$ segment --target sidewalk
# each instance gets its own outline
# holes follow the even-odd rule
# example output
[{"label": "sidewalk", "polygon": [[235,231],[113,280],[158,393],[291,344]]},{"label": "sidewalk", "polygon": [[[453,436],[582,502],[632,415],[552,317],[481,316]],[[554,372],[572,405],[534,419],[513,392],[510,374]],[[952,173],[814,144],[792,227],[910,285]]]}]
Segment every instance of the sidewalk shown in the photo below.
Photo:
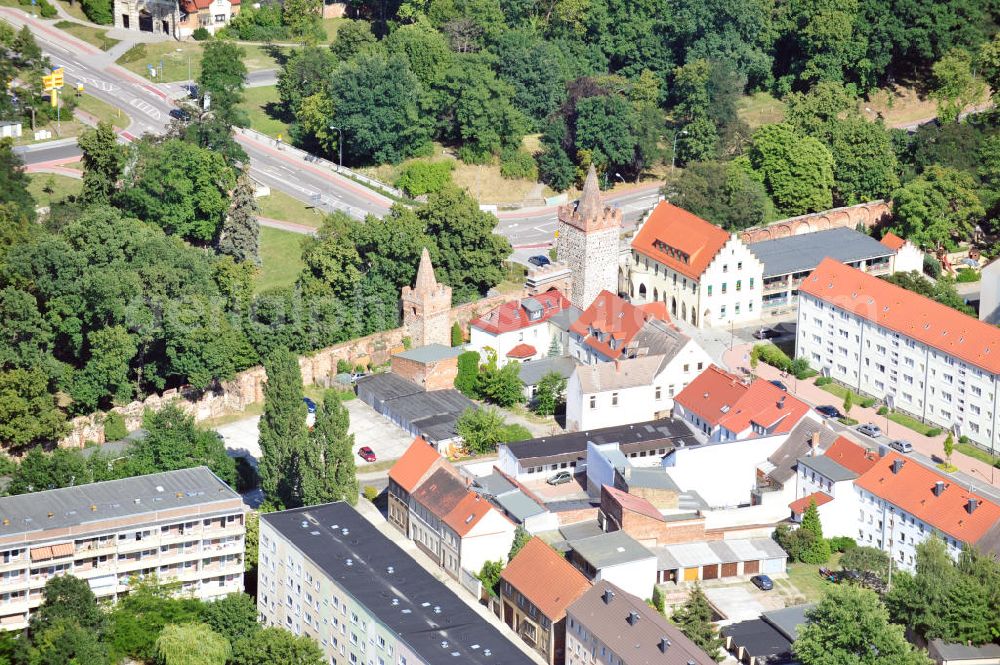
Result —
[{"label": "sidewalk", "polygon": [[[885,416],[878,415],[875,408],[865,408],[855,404],[848,416],[860,423],[872,422],[878,425],[889,439],[906,439],[912,443],[916,451],[928,457],[935,456],[944,458],[943,445],[946,434],[942,434],[936,437],[928,437],[890,420]],[[791,393],[803,401],[813,406],[829,404],[842,410],[842,399],[814,385],[814,379],[798,380],[791,375],[783,377],[778,369],[761,362],[754,371],[757,376],[766,380],[780,380],[787,385]],[[978,483],[988,483],[991,477],[990,465],[955,450],[951,462],[963,473],[968,475]],[[749,355],[753,345],[743,344],[723,353],[724,364],[733,372],[738,374],[741,367],[749,367]],[[1000,473],[994,473],[993,487],[1000,488]]]}]

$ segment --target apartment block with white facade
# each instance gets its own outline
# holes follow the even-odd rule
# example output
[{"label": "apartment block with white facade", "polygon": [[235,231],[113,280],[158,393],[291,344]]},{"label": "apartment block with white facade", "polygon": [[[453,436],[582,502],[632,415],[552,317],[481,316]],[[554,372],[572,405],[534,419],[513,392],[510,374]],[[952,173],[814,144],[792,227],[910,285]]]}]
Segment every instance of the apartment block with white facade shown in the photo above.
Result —
[{"label": "apartment block with white facade", "polygon": [[886,400],[886,405],[965,436],[985,449],[997,451],[1000,431],[1000,329],[870,275],[827,259],[801,284],[796,337],[796,356],[808,359],[811,365],[857,392]]},{"label": "apartment block with white facade", "polygon": [[51,577],[66,574],[85,579],[98,599],[114,600],[130,590],[133,580],[155,574],[161,581],[178,583],[178,593],[210,600],[243,590],[244,508],[241,497],[204,466],[188,469],[0,498],[0,630],[25,629],[31,612],[41,604],[44,585]]},{"label": "apartment block with white facade", "polygon": [[670,316],[701,327],[739,325],[759,319],[761,315],[763,264],[737,236],[663,200],[657,206],[637,231],[631,249],[622,266],[620,280],[634,303],[662,302],[667,306]]},{"label": "apartment block with white facade", "polygon": [[527,665],[536,662],[514,643],[346,503],[340,502],[261,515],[260,523],[257,607],[261,621],[267,626],[280,626],[298,635],[305,635],[318,642],[326,661],[334,665],[434,665],[444,662],[478,665]]}]

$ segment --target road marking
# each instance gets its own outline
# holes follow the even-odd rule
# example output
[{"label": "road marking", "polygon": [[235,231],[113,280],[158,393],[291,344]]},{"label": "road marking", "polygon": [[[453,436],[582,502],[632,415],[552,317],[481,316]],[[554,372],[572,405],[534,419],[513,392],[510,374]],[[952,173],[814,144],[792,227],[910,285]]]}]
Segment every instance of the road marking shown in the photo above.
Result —
[{"label": "road marking", "polygon": [[130,105],[141,111],[152,118],[158,120],[162,117],[159,111],[149,103],[137,98],[133,98],[130,102]]}]

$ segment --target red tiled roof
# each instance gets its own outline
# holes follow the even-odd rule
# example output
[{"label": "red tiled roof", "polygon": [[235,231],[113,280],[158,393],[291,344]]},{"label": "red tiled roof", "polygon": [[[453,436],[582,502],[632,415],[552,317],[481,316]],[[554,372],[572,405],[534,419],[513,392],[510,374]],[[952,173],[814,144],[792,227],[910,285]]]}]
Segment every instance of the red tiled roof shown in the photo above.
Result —
[{"label": "red tiled roof", "polygon": [[951,308],[826,257],[800,285],[799,290],[861,317],[979,367],[994,373],[1000,373],[1000,328],[959,312]]},{"label": "red tiled roof", "polygon": [[869,470],[878,460],[877,454],[843,437],[838,437],[824,455],[844,467],[860,476]]},{"label": "red tiled roof", "polygon": [[525,343],[521,343],[513,347],[506,355],[509,358],[514,358],[518,359],[529,358],[535,355],[537,352],[534,346]]},{"label": "red tiled roof", "polygon": [[492,508],[488,501],[484,500],[476,493],[469,491],[463,499],[443,518],[445,523],[461,537],[465,536]]},{"label": "red tiled roof", "polygon": [[794,514],[803,514],[808,507],[811,501],[815,502],[817,507],[830,502],[834,499],[824,492],[815,492],[789,503],[789,507]]},{"label": "red tiled roof", "polygon": [[421,480],[434,465],[442,459],[436,449],[421,438],[417,436],[404,454],[391,468],[388,477],[398,484],[407,492],[412,493]]},{"label": "red tiled roof", "polygon": [[424,480],[412,494],[413,499],[443,521],[468,495],[469,491],[465,483],[457,477],[456,472],[449,467],[442,466],[438,468]]},{"label": "red tiled roof", "polygon": [[666,303],[662,301],[655,301],[639,305],[639,309],[648,314],[652,317],[667,322],[671,321],[667,309]]},{"label": "red tiled roof", "polygon": [[501,578],[512,586],[533,604],[548,618],[554,623],[565,617],[566,608],[590,588],[590,582],[576,568],[538,537],[529,540],[502,572]]},{"label": "red tiled roof", "polygon": [[606,492],[613,501],[621,506],[625,510],[641,514],[659,521],[664,521],[663,514],[658,510],[647,500],[641,497],[633,495],[608,485],[602,485],[602,492]]},{"label": "red tiled roof", "polygon": [[697,415],[712,427],[721,426],[735,433],[743,432],[754,423],[766,429],[774,427],[773,434],[789,432],[808,412],[811,407],[765,380],[759,379],[748,385],[741,382],[740,378],[721,369],[712,364],[675,397],[675,402]]},{"label": "red tiled roof", "polygon": [[[583,338],[585,344],[607,357],[615,358],[623,354],[628,344],[639,331],[647,320],[655,318],[670,322],[664,307],[661,318],[656,312],[656,308],[647,311],[628,302],[606,290],[602,290],[591,304],[571,326],[570,330]],[[611,346],[612,339],[615,343],[614,349]],[[597,338],[600,332],[602,339]]]},{"label": "red tiled roof", "polygon": [[[900,508],[951,537],[967,543],[975,543],[994,527],[1000,519],[1000,506],[978,494],[969,492],[968,488],[941,474],[889,450],[885,456],[881,458],[863,475],[855,481],[856,485]],[[936,497],[933,490],[937,481],[945,482],[943,493]],[[970,514],[967,507],[969,498],[975,498],[978,502],[977,508]],[[892,466],[897,459],[904,462],[897,473],[893,473]]]},{"label": "red tiled roof", "polygon": [[663,263],[679,273],[693,279],[699,279],[714,257],[730,238],[730,234],[721,228],[663,200],[657,205],[632,242],[632,248],[639,253]]},{"label": "red tiled roof", "polygon": [[887,232],[882,238],[880,242],[887,247],[893,250],[897,251],[903,247],[906,241],[902,238],[891,232]]},{"label": "red tiled roof", "polygon": [[543,310],[540,318],[533,320],[529,320],[528,315],[522,304],[527,298],[517,301],[506,302],[494,308],[482,316],[473,320],[469,325],[483,330],[494,335],[514,331],[543,323],[553,316],[572,306],[570,300],[561,294],[558,290],[553,289],[531,297],[542,305]]}]

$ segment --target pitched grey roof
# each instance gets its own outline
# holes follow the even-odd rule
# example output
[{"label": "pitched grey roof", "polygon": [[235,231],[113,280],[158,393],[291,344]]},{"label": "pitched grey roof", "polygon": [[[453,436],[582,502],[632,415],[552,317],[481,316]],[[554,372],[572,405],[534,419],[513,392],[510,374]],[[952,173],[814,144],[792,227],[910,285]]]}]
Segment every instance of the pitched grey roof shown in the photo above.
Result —
[{"label": "pitched grey roof", "polygon": [[680,489],[673,480],[662,467],[658,466],[652,467],[638,467],[628,464],[624,472],[625,481],[629,488],[642,488],[672,490],[680,493]]},{"label": "pitched grey roof", "polygon": [[804,456],[799,458],[797,462],[800,465],[810,469],[834,482],[852,480],[858,478],[858,474],[843,466],[825,455],[818,456]]},{"label": "pitched grey roof", "polygon": [[657,319],[649,319],[643,325],[630,342],[628,348],[635,351],[637,355],[660,355],[665,356],[664,362],[669,362],[679,353],[691,338],[669,324]]},{"label": "pitched grey roof", "polygon": [[636,541],[623,531],[614,531],[577,540],[570,541],[570,546],[578,556],[587,562],[597,570],[607,567],[655,557],[651,551]]},{"label": "pitched grey roof", "polygon": [[419,385],[393,373],[379,373],[360,378],[357,382],[357,389],[359,397],[364,401],[369,402],[364,393],[372,395],[375,401],[382,402],[408,395],[416,394],[424,391]]},{"label": "pitched grey roof", "polygon": [[588,365],[581,365],[576,368],[575,372],[579,379],[582,393],[589,394],[635,387],[652,385],[661,368],[666,362],[665,357],[661,355],[650,356],[626,359],[614,362],[600,362]]},{"label": "pitched grey roof", "polygon": [[531,517],[547,512],[547,510],[520,490],[516,490],[511,492],[495,497],[496,501],[504,511],[518,521],[523,523],[523,521]]},{"label": "pitched grey roof", "polygon": [[[601,580],[567,608],[567,614],[571,616],[628,665],[715,665],[715,661],[686,637],[662,615],[638,598],[609,582]],[[635,613],[637,620],[629,622],[630,613]],[[662,650],[660,644],[663,639],[667,639]],[[614,595],[604,595],[609,589]]]},{"label": "pitched grey roof", "polygon": [[971,646],[960,643],[947,643],[940,639],[932,639],[927,647],[931,657],[938,661],[963,660],[985,660],[989,662],[1000,663],[1000,644],[990,643],[979,646]]},{"label": "pitched grey roof", "polygon": [[10,523],[0,525],[0,537],[71,527],[90,522],[146,515],[152,520],[158,512],[180,508],[187,508],[240,499],[240,495],[204,466],[129,478],[0,498],[0,518]]},{"label": "pitched grey roof", "polygon": [[813,608],[816,604],[802,604],[783,608],[762,613],[761,618],[779,631],[788,639],[794,642],[797,637],[798,627],[806,623],[806,613]]},{"label": "pitched grey roof", "polygon": [[578,364],[577,360],[569,356],[559,356],[557,357],[546,357],[525,362],[519,364],[519,375],[523,383],[527,386],[536,385],[547,373],[554,372],[565,379],[569,379]]},{"label": "pitched grey roof", "polygon": [[700,541],[659,546],[654,548],[661,569],[690,568],[716,564],[786,558],[787,554],[775,541],[765,538],[716,541]]},{"label": "pitched grey roof", "polygon": [[745,648],[748,655],[754,658],[756,662],[768,665],[777,665],[794,662],[794,658],[791,648],[791,641],[778,630],[762,619],[758,618],[721,627],[720,634],[724,637],[732,638],[733,646]]},{"label": "pitched grey roof", "polygon": [[572,305],[557,313],[548,319],[548,323],[563,332],[567,332],[572,325],[581,316],[582,311],[579,307]]},{"label": "pitched grey roof", "polygon": [[454,357],[456,357],[464,351],[464,347],[451,347],[436,343],[410,349],[394,355],[395,356],[417,362],[424,363],[433,362]]},{"label": "pitched grey roof", "polygon": [[839,436],[835,431],[810,418],[805,418],[792,429],[786,440],[768,459],[775,467],[768,475],[778,483],[785,483],[795,475],[795,465],[798,459],[808,454],[810,450],[810,444],[813,433],[819,432],[819,451],[826,451]]},{"label": "pitched grey roof", "polygon": [[749,249],[764,263],[763,278],[810,271],[825,258],[832,258],[842,263],[848,263],[869,259],[896,255],[894,251],[873,238],[846,227],[831,229],[749,244]]}]

